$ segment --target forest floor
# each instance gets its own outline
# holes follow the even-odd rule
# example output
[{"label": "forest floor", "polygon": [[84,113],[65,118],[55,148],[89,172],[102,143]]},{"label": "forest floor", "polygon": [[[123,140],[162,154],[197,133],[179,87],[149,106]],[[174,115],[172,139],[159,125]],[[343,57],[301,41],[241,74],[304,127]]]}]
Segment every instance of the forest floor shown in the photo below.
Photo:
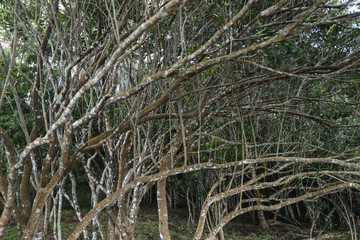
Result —
[{"label": "forest floor", "polygon": [[[270,225],[270,230],[266,231],[261,230],[258,224],[254,224],[251,216],[235,219],[228,224],[224,229],[225,240],[300,240],[309,239],[309,228],[305,226],[301,227],[276,221],[269,220]],[[156,240],[160,239],[158,229],[158,218],[156,209],[145,208],[141,210],[137,220],[135,240]],[[173,240],[179,240],[192,239],[193,236],[196,230],[196,224],[193,225],[189,224],[188,217],[188,213],[186,209],[179,209],[177,210],[169,210],[169,226],[171,234]],[[64,211],[62,218],[62,239],[66,239],[76,226],[77,220],[75,214],[71,211]],[[337,231],[339,232],[324,232],[323,235],[326,238],[312,238],[315,239],[340,240],[351,239],[350,235],[345,235],[349,232]],[[5,231],[4,240],[10,240],[21,239],[17,234],[16,224],[12,222],[6,227]],[[203,236],[206,236],[207,231],[205,228]],[[55,238],[49,237],[45,239],[50,240]],[[104,226],[108,224],[104,221]],[[99,235],[97,239],[102,239]],[[104,216],[100,216],[101,220]]]},{"label": "forest floor", "polygon": [[[272,240],[292,240],[303,239],[305,236],[300,236],[303,232],[294,226],[286,225],[271,226],[269,231],[263,232],[258,225],[254,225],[252,219],[247,218],[243,219],[239,219],[232,220],[224,229],[225,240],[263,240],[267,239]],[[171,235],[174,240],[192,239],[197,227],[196,220],[194,225],[189,224],[187,210],[181,209],[169,211],[169,226]],[[158,228],[157,223],[158,219],[157,212],[150,209],[147,209],[140,213],[136,230],[138,240],[148,239],[155,240],[159,239]],[[205,227],[204,230],[203,238],[204,240],[208,232]],[[290,226],[292,230],[288,230]]]}]

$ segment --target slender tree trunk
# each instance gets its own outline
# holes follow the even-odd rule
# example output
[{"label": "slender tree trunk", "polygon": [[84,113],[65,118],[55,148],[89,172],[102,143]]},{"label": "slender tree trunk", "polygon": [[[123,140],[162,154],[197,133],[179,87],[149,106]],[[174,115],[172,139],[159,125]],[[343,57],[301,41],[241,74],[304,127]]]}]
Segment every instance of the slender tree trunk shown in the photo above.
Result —
[{"label": "slender tree trunk", "polygon": [[[264,215],[264,211],[262,210],[258,210],[257,213],[261,229],[264,230],[269,230],[269,227],[266,221],[266,219]],[[256,197],[259,199],[262,198],[261,197],[261,193],[259,189],[256,189],[255,192]],[[254,178],[256,177],[256,172],[254,168],[255,167],[251,168],[251,177]],[[262,205],[261,204],[260,200],[257,201],[257,202],[258,205]]]},{"label": "slender tree trunk", "polygon": [[225,240],[224,232],[223,229],[221,229],[218,234],[218,236],[219,240]]},{"label": "slender tree trunk", "polygon": [[159,224],[159,229],[160,239],[168,240],[171,239],[169,230],[168,221],[168,211],[167,207],[166,190],[166,179],[164,179],[157,182],[157,200],[158,204]]},{"label": "slender tree trunk", "polygon": [[4,233],[5,227],[7,225],[9,218],[10,220],[12,210],[15,203],[15,188],[14,174],[12,173],[10,173],[8,177],[9,181],[9,185],[7,193],[7,197],[5,205],[0,218],[0,238],[1,240]]},{"label": "slender tree trunk", "polygon": [[[116,188],[117,190],[121,188],[126,174],[126,166],[125,164],[128,159],[128,155],[130,147],[131,141],[131,133],[127,132],[122,146],[121,149],[119,159],[118,180]],[[125,196],[123,196],[118,199],[118,203],[117,205],[118,207],[117,220],[119,224],[119,230],[117,227],[116,233],[117,237],[122,240],[127,239],[129,238],[128,233],[125,226],[127,213],[127,207],[125,199]]]},{"label": "slender tree trunk", "polygon": [[[70,171],[69,175],[71,182],[71,186],[72,199],[73,207],[77,216],[78,220],[80,221],[82,220],[81,211],[77,196],[77,186],[75,177],[73,173],[71,172]],[[86,230],[83,231],[84,237],[84,239],[88,239],[88,231]]]},{"label": "slender tree trunk", "polygon": [[57,228],[57,236],[58,236],[57,240],[62,240],[62,234],[61,223],[62,211],[63,195],[61,190],[59,187],[59,192],[58,205]]}]

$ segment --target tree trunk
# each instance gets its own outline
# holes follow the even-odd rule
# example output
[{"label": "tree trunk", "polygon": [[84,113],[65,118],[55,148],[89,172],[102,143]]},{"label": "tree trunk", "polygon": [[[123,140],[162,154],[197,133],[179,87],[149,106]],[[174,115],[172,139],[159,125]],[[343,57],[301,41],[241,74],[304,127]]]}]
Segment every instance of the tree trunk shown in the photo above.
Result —
[{"label": "tree trunk", "polygon": [[164,179],[157,182],[157,200],[158,204],[159,224],[159,229],[160,239],[168,240],[171,239],[168,224],[168,211],[167,207],[166,190],[166,179]]},{"label": "tree trunk", "polygon": [[[262,210],[258,210],[257,213],[261,229],[264,230],[269,230],[269,227],[267,223],[266,219],[264,215],[264,211]],[[255,192],[256,197],[259,199],[262,198],[261,197],[261,193],[259,189],[256,189]],[[256,172],[254,167],[252,168],[251,169],[251,176],[252,178],[256,178]],[[257,205],[261,205],[260,199],[257,202]]]}]

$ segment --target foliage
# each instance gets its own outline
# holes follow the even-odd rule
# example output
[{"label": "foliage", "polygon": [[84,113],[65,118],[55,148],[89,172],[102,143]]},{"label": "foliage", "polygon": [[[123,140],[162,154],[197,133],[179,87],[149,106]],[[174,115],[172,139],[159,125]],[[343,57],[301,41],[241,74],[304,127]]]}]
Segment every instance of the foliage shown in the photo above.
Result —
[{"label": "foliage", "polygon": [[[6,0],[0,2],[0,34],[2,39],[0,53],[0,126],[1,160],[0,185],[2,212],[0,219],[0,229],[11,229],[8,220],[12,215],[20,228],[23,239],[66,236],[73,240],[82,235],[87,238],[109,234],[108,238],[134,239],[140,233],[142,238],[158,235],[165,239],[178,238],[183,234],[190,238],[237,238],[226,230],[233,227],[231,220],[255,211],[264,230],[268,229],[267,217],[281,216],[289,222],[309,221],[312,225],[310,234],[322,228],[338,227],[335,216],[340,216],[341,227],[348,227],[354,239],[357,208],[351,202],[358,202],[359,170],[360,83],[359,66],[359,12],[350,13],[351,1],[224,1],[139,1],[135,0],[111,1],[34,1]],[[196,224],[187,230],[181,218],[174,227],[169,219],[173,208],[186,206],[189,223]],[[157,220],[138,221],[140,206],[153,204],[152,198],[157,201]],[[78,223],[71,222],[71,232],[60,231],[69,225],[61,224],[63,210],[75,210]],[[254,236],[246,236],[250,239],[270,239],[270,231]],[[55,231],[47,232],[46,225],[54,227]]]}]

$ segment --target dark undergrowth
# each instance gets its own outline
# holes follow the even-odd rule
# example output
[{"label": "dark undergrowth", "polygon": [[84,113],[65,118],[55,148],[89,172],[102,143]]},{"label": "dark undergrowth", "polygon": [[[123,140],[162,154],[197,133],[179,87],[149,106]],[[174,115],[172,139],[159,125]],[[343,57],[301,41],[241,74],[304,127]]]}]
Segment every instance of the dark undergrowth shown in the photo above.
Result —
[{"label": "dark undergrowth", "polygon": [[[300,227],[286,223],[269,220],[270,230],[266,231],[261,230],[257,223],[253,221],[251,215],[239,217],[230,222],[224,229],[225,240],[292,240],[309,239],[309,230],[307,226]],[[159,238],[157,209],[145,208],[139,214],[135,231],[135,240],[158,240]],[[196,229],[196,225],[189,224],[187,211],[183,209],[169,210],[169,226],[171,234],[173,240],[192,239]],[[62,239],[66,239],[74,229],[77,222],[75,214],[71,211],[64,211],[62,219]],[[5,231],[4,240],[13,240],[22,238],[18,234],[15,222],[10,222]],[[323,232],[323,235],[328,235],[327,239],[335,240],[336,239],[351,239],[350,235],[346,235],[346,232],[340,231],[335,232]],[[107,221],[103,219],[107,216],[103,214],[99,215],[106,235]],[[205,228],[202,240],[205,239],[208,232]],[[54,239],[50,234],[45,238],[48,240]],[[99,235],[97,239],[102,239]],[[52,232],[53,228],[48,230]]]}]

